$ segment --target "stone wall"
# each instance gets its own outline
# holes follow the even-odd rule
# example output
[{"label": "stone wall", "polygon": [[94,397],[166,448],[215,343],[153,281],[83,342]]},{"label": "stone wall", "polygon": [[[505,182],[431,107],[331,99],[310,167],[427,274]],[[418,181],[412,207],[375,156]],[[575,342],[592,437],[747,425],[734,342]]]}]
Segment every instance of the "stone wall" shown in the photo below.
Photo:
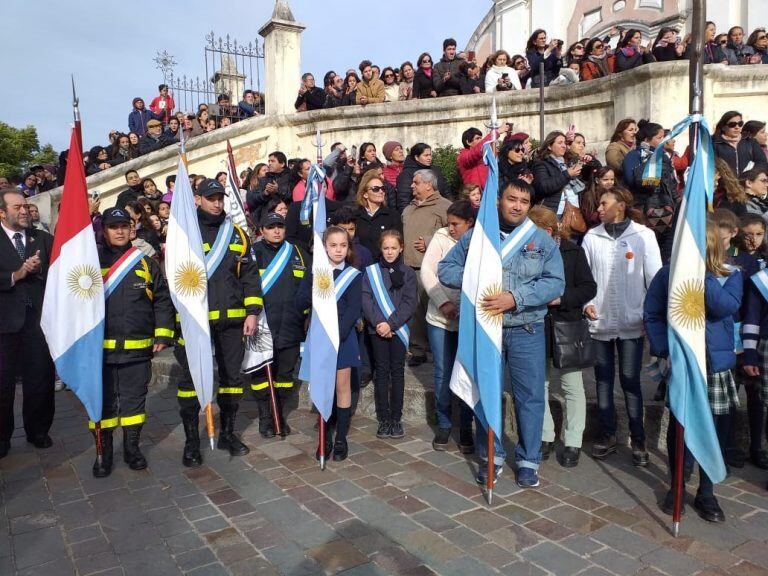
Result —
[{"label": "stone wall", "polygon": [[[321,129],[327,154],[332,143],[340,140],[348,146],[373,141],[379,150],[387,140],[399,140],[407,147],[421,141],[431,144],[460,146],[460,133],[471,126],[481,127],[488,117],[493,95],[479,94],[438,99],[388,103],[279,115],[268,115],[241,122],[192,139],[188,144],[189,172],[212,177],[225,168],[227,138],[232,142],[239,171],[263,161],[272,150],[281,150],[289,157],[315,158],[314,138],[316,129]],[[545,130],[563,129],[572,123],[588,138],[588,148],[595,147],[602,153],[618,120],[625,117],[650,118],[670,128],[688,113],[688,65],[686,61],[651,64],[606,78],[570,86],[545,89]],[[705,67],[705,115],[712,128],[724,111],[737,109],[748,119],[766,119],[765,105],[768,94],[768,68],[758,65],[731,67],[712,65]],[[161,189],[166,176],[176,172],[179,151],[173,146],[88,177],[88,190],[99,189],[103,208],[113,205],[117,195],[125,187],[124,172],[136,168],[142,177],[152,177]],[[539,138],[539,95],[537,90],[501,93],[496,96],[499,118],[515,123],[515,130],[521,130]],[[35,197],[44,220],[54,220],[61,189]],[[683,150],[686,142],[680,138],[678,149]]]}]

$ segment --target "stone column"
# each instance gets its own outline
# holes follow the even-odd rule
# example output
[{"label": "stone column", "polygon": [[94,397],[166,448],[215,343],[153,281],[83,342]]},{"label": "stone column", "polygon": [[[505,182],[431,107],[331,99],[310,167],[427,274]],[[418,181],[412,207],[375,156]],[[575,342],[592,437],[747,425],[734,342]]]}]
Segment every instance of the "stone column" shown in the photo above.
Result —
[{"label": "stone column", "polygon": [[283,114],[295,112],[294,104],[301,80],[301,34],[306,27],[295,21],[286,0],[276,0],[274,11],[271,19],[258,32],[265,40],[265,73],[266,79],[265,86],[266,114]]}]

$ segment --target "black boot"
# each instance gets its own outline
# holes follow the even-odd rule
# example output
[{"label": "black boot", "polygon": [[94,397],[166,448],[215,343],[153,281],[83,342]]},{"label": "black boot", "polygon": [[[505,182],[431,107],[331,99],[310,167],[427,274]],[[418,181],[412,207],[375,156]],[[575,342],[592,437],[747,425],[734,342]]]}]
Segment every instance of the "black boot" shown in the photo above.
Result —
[{"label": "black boot", "polygon": [[130,469],[135,470],[142,470],[147,468],[147,462],[139,447],[141,429],[142,425],[136,425],[123,428],[123,448],[124,462],[128,464]]},{"label": "black boot", "polygon": [[202,465],[203,461],[200,449],[199,424],[199,418],[197,413],[191,414],[181,411],[181,415],[186,439],[183,454],[182,462],[185,467],[198,467]]},{"label": "black boot", "polygon": [[285,403],[282,397],[278,396],[276,400],[280,422],[281,431],[280,436],[284,437],[291,434],[291,428],[287,423],[285,417]]},{"label": "black boot", "polygon": [[[93,465],[92,472],[94,477],[99,478],[103,478],[107,477],[111,474],[113,463],[113,433],[112,429],[101,429],[100,434],[102,449],[102,455],[101,460],[97,457]],[[92,433],[95,440],[95,429]]]},{"label": "black boot", "polygon": [[258,400],[259,424],[259,433],[264,438],[274,438],[275,433],[269,400],[266,399],[262,400]]},{"label": "black boot", "polygon": [[227,409],[222,408],[220,415],[220,420],[221,428],[217,444],[217,448],[221,450],[228,450],[231,456],[243,456],[250,452],[249,448],[234,434],[235,422],[237,408],[228,407]]}]

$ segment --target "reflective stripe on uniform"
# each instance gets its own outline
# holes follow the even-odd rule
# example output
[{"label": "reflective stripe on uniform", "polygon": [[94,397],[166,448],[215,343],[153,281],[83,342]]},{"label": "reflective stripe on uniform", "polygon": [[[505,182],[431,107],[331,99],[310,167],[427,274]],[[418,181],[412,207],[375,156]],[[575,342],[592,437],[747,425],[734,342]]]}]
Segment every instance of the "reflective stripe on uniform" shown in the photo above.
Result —
[{"label": "reflective stripe on uniform", "polygon": [[244,246],[240,244],[229,244],[229,250],[241,253],[244,251]]},{"label": "reflective stripe on uniform", "polygon": [[156,328],[155,330],[155,334],[154,334],[156,338],[160,337],[164,337],[173,338],[175,333],[174,330],[169,329],[165,328]]},{"label": "reflective stripe on uniform", "polygon": [[[226,310],[226,317],[230,319],[235,318],[246,318],[246,310],[243,308],[238,308],[236,309],[230,309]],[[209,311],[209,320],[219,320],[221,317],[221,311],[217,310]]]},{"label": "reflective stripe on uniform", "polygon": [[242,394],[243,392],[243,388],[241,387],[221,387],[217,390],[219,394]]},{"label": "reflective stripe on uniform", "polygon": [[244,306],[248,307],[249,306],[263,306],[263,300],[261,297],[255,296],[251,296],[253,297],[246,297],[244,300]]},{"label": "reflective stripe on uniform", "polygon": [[[118,416],[113,418],[105,419],[100,420],[101,427],[102,429],[113,428],[118,426],[119,420]],[[95,429],[95,422],[89,420],[89,429]]]},{"label": "reflective stripe on uniform", "polygon": [[293,271],[293,275],[297,278],[303,278],[305,274],[304,270],[300,270],[294,269]]},{"label": "reflective stripe on uniform", "polygon": [[206,253],[210,251],[211,249],[211,247],[209,243],[203,243],[203,248]]},{"label": "reflective stripe on uniform", "polygon": [[269,384],[265,381],[266,382],[254,383],[251,384],[251,388],[253,391],[257,391],[262,390],[267,388]]},{"label": "reflective stripe on uniform", "polygon": [[196,391],[194,390],[183,390],[179,389],[177,392],[177,397],[182,398],[192,398],[196,397]]},{"label": "reflective stripe on uniform", "polygon": [[180,346],[184,346],[185,344],[185,340],[182,338],[178,338],[177,343]]},{"label": "reflective stripe on uniform", "polygon": [[277,388],[291,388],[295,385],[293,381],[285,381],[283,382],[274,382],[274,387]]},{"label": "reflective stripe on uniform", "polygon": [[[153,343],[153,338],[137,340],[124,340],[123,342],[122,349],[127,350],[137,350],[149,348]],[[103,348],[111,350],[118,349],[118,340],[110,340],[108,339],[103,341]]]},{"label": "reflective stripe on uniform", "polygon": [[146,420],[146,414],[138,414],[132,416],[124,417],[120,417],[120,425],[124,427],[129,426],[143,424]]}]

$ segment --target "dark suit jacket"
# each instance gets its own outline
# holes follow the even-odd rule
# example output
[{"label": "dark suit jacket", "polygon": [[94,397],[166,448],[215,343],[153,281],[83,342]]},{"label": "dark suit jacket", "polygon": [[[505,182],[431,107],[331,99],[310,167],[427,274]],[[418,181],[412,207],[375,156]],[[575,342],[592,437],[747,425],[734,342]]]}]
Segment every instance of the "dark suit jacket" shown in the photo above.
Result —
[{"label": "dark suit jacket", "polygon": [[5,334],[19,332],[24,325],[28,310],[25,304],[26,297],[30,300],[33,308],[30,312],[40,316],[42,308],[46,279],[48,272],[52,248],[53,238],[49,233],[35,229],[26,230],[25,258],[32,257],[39,249],[42,266],[39,274],[32,276],[28,276],[11,286],[12,273],[20,268],[23,263],[17,253],[12,241],[8,237],[5,230],[0,229],[0,333]]}]

